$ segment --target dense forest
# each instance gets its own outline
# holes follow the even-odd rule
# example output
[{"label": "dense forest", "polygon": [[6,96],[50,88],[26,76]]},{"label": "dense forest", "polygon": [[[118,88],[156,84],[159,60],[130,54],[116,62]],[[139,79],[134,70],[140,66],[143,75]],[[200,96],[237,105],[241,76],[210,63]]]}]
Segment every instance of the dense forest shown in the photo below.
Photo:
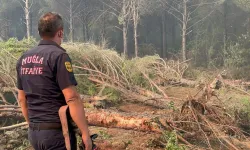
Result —
[{"label": "dense forest", "polygon": [[58,12],[63,16],[65,24],[65,41],[74,42],[89,42],[115,49],[121,54],[129,55],[129,57],[159,54],[162,58],[171,58],[185,60],[190,60],[195,65],[199,67],[233,67],[235,68],[245,66],[249,63],[248,57],[249,41],[250,19],[249,15],[250,9],[250,2],[247,0],[38,0],[0,0],[0,40],[7,40],[12,37],[16,37],[20,40],[26,37],[39,39],[37,28],[37,23],[40,16],[44,13],[49,11]]}]

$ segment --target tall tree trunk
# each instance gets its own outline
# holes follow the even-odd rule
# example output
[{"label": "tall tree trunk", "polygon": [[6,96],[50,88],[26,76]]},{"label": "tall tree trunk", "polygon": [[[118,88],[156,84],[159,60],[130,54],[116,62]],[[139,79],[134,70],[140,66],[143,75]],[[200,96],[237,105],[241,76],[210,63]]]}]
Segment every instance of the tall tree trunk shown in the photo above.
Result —
[{"label": "tall tree trunk", "polygon": [[127,56],[127,26],[125,22],[123,24],[123,47],[124,55]]},{"label": "tall tree trunk", "polygon": [[127,56],[127,26],[126,13],[127,15],[126,8],[126,0],[123,0],[123,6],[122,10],[123,22],[122,21],[123,29],[123,50],[124,56]]},{"label": "tall tree trunk", "polygon": [[227,45],[228,34],[227,27],[227,16],[228,10],[227,12],[228,7],[227,9],[228,5],[227,7],[227,1],[225,1],[224,4],[224,51],[226,52],[228,48]]},{"label": "tall tree trunk", "polygon": [[247,34],[249,37],[250,33],[250,17],[248,17],[247,21],[248,19],[247,23],[248,21],[247,30]]},{"label": "tall tree trunk", "polygon": [[32,13],[30,13],[30,34],[32,37],[33,33],[33,29],[32,31],[33,28],[33,24],[32,20],[33,22]]},{"label": "tall tree trunk", "polygon": [[186,40],[187,24],[187,0],[183,0],[183,20],[182,25],[183,23],[182,28],[182,58],[184,62],[186,59]]},{"label": "tall tree trunk", "polygon": [[83,18],[83,30],[84,40],[85,42],[89,41],[89,29],[88,24],[89,26],[88,22],[89,24],[88,19],[88,13],[87,15],[85,11],[82,13],[84,13],[83,16],[82,20]]},{"label": "tall tree trunk", "polygon": [[88,32],[89,28],[88,30],[88,25],[86,21],[85,22],[83,25],[84,33],[84,41],[87,42],[88,42],[89,38],[89,33],[88,35],[89,30]]},{"label": "tall tree trunk", "polygon": [[7,20],[10,20],[8,15],[9,14],[5,12],[5,14],[3,11],[3,15],[5,19],[6,17],[6,20],[1,22],[2,27],[0,27],[1,32],[0,30],[0,37],[2,34],[3,39],[7,40],[9,38],[10,28],[10,22]]},{"label": "tall tree trunk", "polygon": [[139,3],[135,0],[133,2],[133,15],[134,29],[134,42],[135,46],[134,44],[135,48],[135,57],[138,57],[138,41],[137,37],[138,37],[137,31],[138,27],[139,15],[138,4],[136,3]]},{"label": "tall tree trunk", "polygon": [[[101,30],[102,34],[101,32],[101,38],[102,42],[104,42],[106,37],[106,17],[104,14],[102,17],[102,32]],[[102,8],[104,12],[105,10],[105,8],[104,3],[102,7],[104,8]]]},{"label": "tall tree trunk", "polygon": [[176,44],[176,40],[175,42],[176,38],[176,21],[174,16],[172,16],[172,46],[175,50],[176,46],[175,48]]},{"label": "tall tree trunk", "polygon": [[[224,17],[223,15],[224,21],[224,30],[223,37],[224,49],[224,53],[222,54],[226,54],[228,48],[227,43],[228,37],[227,22],[227,16],[228,10],[227,12],[228,6],[227,5],[227,1],[225,1],[223,7],[224,5]],[[224,66],[225,64],[224,59],[225,55],[222,59],[221,63],[223,63],[220,65]]]},{"label": "tall tree trunk", "polygon": [[31,36],[30,31],[31,31],[30,28],[30,11],[29,0],[26,0],[25,3],[25,13],[26,25],[27,35],[28,41],[30,38],[30,34]]},{"label": "tall tree trunk", "polygon": [[164,11],[162,14],[162,20],[161,18],[162,22],[162,57],[165,58],[166,57],[165,53],[166,55],[166,15]]},{"label": "tall tree trunk", "polygon": [[70,12],[69,16],[70,14],[70,24],[69,31],[70,29],[70,34],[69,37],[70,35],[69,39],[70,37],[70,42],[73,42],[73,36],[74,38],[73,33],[73,6],[72,2],[73,4],[72,0],[70,0],[69,3],[70,7],[69,5]]}]

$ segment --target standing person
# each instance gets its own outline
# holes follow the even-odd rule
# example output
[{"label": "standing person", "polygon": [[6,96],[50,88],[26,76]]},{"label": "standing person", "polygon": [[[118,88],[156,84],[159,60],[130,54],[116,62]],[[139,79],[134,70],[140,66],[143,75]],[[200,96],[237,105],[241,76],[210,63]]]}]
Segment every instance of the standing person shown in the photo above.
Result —
[{"label": "standing person", "polygon": [[[23,115],[28,123],[29,125],[28,137],[31,144],[35,150],[65,150],[66,148],[58,111],[62,106],[67,105],[69,106],[69,110],[71,117],[82,133],[82,139],[86,147],[86,150],[92,150],[92,142],[90,138],[85,112],[78,93],[77,92],[75,87],[77,84],[73,71],[70,58],[64,49],[60,46],[63,38],[63,20],[59,14],[48,12],[39,19],[38,28],[39,34],[42,39],[38,45],[25,53],[21,56],[16,65],[17,75],[18,99],[20,103]],[[75,132],[70,130],[70,141],[72,150],[76,150],[77,148]]]}]

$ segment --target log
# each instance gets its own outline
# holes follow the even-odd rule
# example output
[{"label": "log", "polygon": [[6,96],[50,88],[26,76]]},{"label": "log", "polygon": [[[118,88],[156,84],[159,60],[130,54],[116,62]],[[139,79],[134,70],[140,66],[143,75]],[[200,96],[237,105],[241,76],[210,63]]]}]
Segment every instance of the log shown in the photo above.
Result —
[{"label": "log", "polygon": [[187,87],[195,87],[197,84],[197,82],[195,81],[182,78],[178,80],[176,79],[169,79],[167,82],[168,85],[178,86]]},{"label": "log", "polygon": [[14,109],[7,108],[3,109],[0,109],[0,112],[16,112],[21,113],[23,112],[19,109]]},{"label": "log", "polygon": [[151,115],[143,114],[145,115],[133,113],[123,113],[114,111],[106,110],[94,110],[86,109],[86,115],[89,125],[103,127],[114,128],[118,128],[134,130],[143,131],[149,131],[161,133],[163,131],[158,123],[154,121],[154,118],[161,118],[161,120],[165,120],[165,122],[167,118],[161,116],[155,115]]},{"label": "log", "polygon": [[13,125],[5,127],[1,127],[0,130],[1,131],[5,130],[9,130],[21,127],[29,125],[26,123],[28,122],[24,122],[22,123]]},{"label": "log", "polygon": [[22,118],[23,118],[23,117],[22,113],[18,112],[8,112],[4,111],[6,112],[1,112],[0,115],[0,117],[9,117],[18,118],[16,117],[20,118],[18,117]]},{"label": "log", "polygon": [[0,105],[0,108],[21,108],[19,106],[13,105]]},{"label": "log", "polygon": [[103,96],[95,96],[81,95],[80,96],[83,101],[99,101],[108,100],[108,98],[111,94]]},{"label": "log", "polygon": [[[91,126],[95,126],[111,128],[118,128],[132,130],[161,133],[166,130],[173,130],[169,127],[165,126],[165,122],[171,117],[170,114],[167,118],[167,115],[163,117],[163,116],[158,115],[144,114],[145,115],[139,114],[123,113],[115,111],[86,109],[85,108],[86,113],[86,117],[89,125]],[[27,124],[28,123],[24,122],[19,124],[0,128],[0,131],[5,130],[7,130],[21,127],[27,125]],[[177,135],[178,139],[184,143],[188,145],[192,145],[188,142],[183,138],[181,136]]]},{"label": "log", "polygon": [[[165,120],[165,122],[167,118],[164,116],[164,117],[157,115],[146,114],[142,115],[143,114],[130,113],[126,113],[108,110],[87,109],[86,109],[85,108],[86,114],[86,115],[89,125],[94,126],[104,127],[111,128],[118,128],[134,130],[143,131],[149,131],[161,133],[162,129],[158,122],[154,121],[155,118],[161,118],[161,120]],[[13,127],[20,127],[21,124],[18,124],[17,126],[0,128],[0,130],[9,129],[9,128],[13,129]],[[7,114],[5,115],[11,115],[11,113]],[[22,123],[23,126],[26,123]]]},{"label": "log", "polygon": [[[176,115],[171,113],[163,116],[161,115],[144,114],[132,113],[128,113],[120,112],[112,110],[90,109],[85,109],[87,121],[90,126],[96,126],[110,128],[118,128],[132,130],[148,132],[162,133],[167,130],[167,131],[171,131],[176,129],[171,125],[169,125],[169,120],[174,120],[170,118],[172,118]],[[20,127],[27,125],[27,123],[25,122],[20,124],[0,128],[0,131],[12,129]],[[191,146],[191,144],[182,137],[181,136],[177,134],[178,139],[184,143]],[[230,142],[226,144],[230,145]],[[219,129],[217,129],[219,133]],[[232,144],[231,147],[233,147]],[[204,115],[203,118],[205,117]],[[214,127],[212,128],[215,129]]]}]

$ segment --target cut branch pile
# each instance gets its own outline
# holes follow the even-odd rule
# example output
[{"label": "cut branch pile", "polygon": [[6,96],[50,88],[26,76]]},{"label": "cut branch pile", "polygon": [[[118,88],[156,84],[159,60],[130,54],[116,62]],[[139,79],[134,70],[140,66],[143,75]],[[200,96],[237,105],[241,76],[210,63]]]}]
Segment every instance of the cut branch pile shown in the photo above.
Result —
[{"label": "cut branch pile", "polygon": [[184,84],[181,82],[184,73],[188,66],[184,62],[166,61],[157,56],[149,56],[142,58],[137,58],[130,60],[124,58],[119,56],[116,52],[112,51],[105,51],[93,48],[90,50],[84,44],[77,47],[73,45],[67,45],[67,49],[71,49],[70,53],[75,59],[74,65],[76,76],[82,76],[86,78],[97,86],[102,87],[104,86],[116,90],[122,94],[122,99],[124,99],[132,101],[136,101],[160,108],[165,108],[169,105],[170,99],[161,86],[173,85],[177,85]]},{"label": "cut branch pile", "polygon": [[[151,132],[162,133],[166,131],[177,131],[178,139],[182,142],[190,146],[193,145],[188,141],[193,141],[190,139],[201,139],[206,142],[209,148],[212,148],[211,141],[217,139],[221,144],[230,149],[237,149],[235,145],[225,137],[232,136],[237,137],[241,140],[247,139],[242,132],[237,126],[233,119],[225,111],[225,110],[217,106],[207,106],[206,104],[198,102],[197,100],[192,99],[188,100],[184,103],[180,112],[174,112],[162,115],[155,115],[150,113],[146,114],[128,113],[120,112],[112,110],[94,109],[86,109],[86,114],[89,125],[96,126],[112,128],[118,128],[134,130]],[[0,131],[14,128],[27,125],[26,123],[23,123],[1,128],[0,127]],[[18,110],[18,108],[14,106],[7,106],[8,109]],[[0,108],[5,108],[5,106],[0,106]]]},{"label": "cut branch pile", "polygon": [[[169,97],[165,92],[164,88],[168,86],[189,84],[193,86],[195,82],[189,81],[182,78],[183,74],[188,66],[184,63],[170,61],[166,61],[156,56],[151,56],[129,60],[119,56],[116,52],[110,51],[100,50],[94,47],[85,49],[87,45],[70,45],[69,43],[68,48],[75,61],[74,64],[75,74],[86,79],[101,89],[95,96],[86,96],[82,95],[84,102],[93,101],[105,101],[110,95],[108,94],[102,95],[103,89],[108,88],[118,91],[121,95],[121,99],[145,104],[164,109],[168,108],[170,103],[173,98]],[[146,113],[148,114],[126,113],[112,110],[96,109],[86,109],[86,115],[90,125],[112,128],[121,128],[125,129],[161,133],[168,131],[176,131],[178,139],[183,143],[192,146],[192,139],[198,139],[207,145],[207,148],[213,149],[212,141],[216,140],[225,148],[238,150],[238,146],[226,138],[232,136],[236,137],[240,140],[246,139],[246,134],[241,131],[232,117],[222,108],[218,106],[210,105],[206,103],[214,95],[213,91],[218,83],[216,79],[215,85],[206,85],[202,88],[203,94],[197,98],[196,96],[188,98],[183,104],[180,111],[172,111],[166,114],[160,114]],[[7,105],[0,105],[0,118],[5,117],[22,117],[20,108],[14,105],[9,105],[5,103]],[[22,126],[27,126],[26,122],[14,125],[0,128],[0,130],[7,130]]]}]

